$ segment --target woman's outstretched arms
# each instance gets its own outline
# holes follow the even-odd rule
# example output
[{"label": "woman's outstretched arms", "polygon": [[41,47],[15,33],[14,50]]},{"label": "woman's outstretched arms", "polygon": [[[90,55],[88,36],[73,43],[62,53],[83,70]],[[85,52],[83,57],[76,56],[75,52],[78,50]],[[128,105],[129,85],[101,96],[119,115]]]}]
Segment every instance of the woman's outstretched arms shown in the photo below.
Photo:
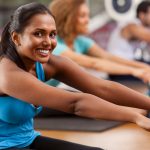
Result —
[{"label": "woman's outstretched arms", "polygon": [[60,72],[58,76],[57,74],[57,79],[71,86],[84,92],[92,94],[101,98],[107,101],[109,101],[119,105],[123,105],[127,106],[140,108],[145,109],[150,109],[150,98],[142,94],[120,84],[115,82],[110,81],[97,78],[89,74],[82,69],[75,63],[71,61],[68,59],[60,58],[58,64],[60,65],[57,65],[59,69]]},{"label": "woman's outstretched arms", "polygon": [[150,69],[149,65],[148,65],[144,63],[132,60],[128,60],[117,56],[110,53],[106,50],[105,50],[100,47],[98,46],[100,45],[95,44],[89,49],[88,54],[91,56],[102,58],[108,60],[121,64],[126,65],[131,67],[144,68]]},{"label": "woman's outstretched arms", "polygon": [[[148,130],[150,129],[150,120],[146,118],[140,114],[125,107],[114,104],[107,101],[106,100],[91,94],[83,93],[74,93],[62,90],[45,84],[32,75],[20,69],[12,62],[9,60],[5,59],[1,62],[0,69],[3,69],[0,79],[1,84],[0,87],[1,90],[0,93],[3,94],[9,95],[35,105],[40,105],[62,111],[75,114],[80,116],[99,119],[117,120],[124,121],[128,121],[133,122],[144,128]],[[62,64],[58,68],[61,66],[66,67],[70,67],[65,70],[64,76],[69,77],[69,83],[71,78],[73,85],[77,80],[77,84],[82,84],[86,81],[80,82],[83,80],[89,79],[89,87],[90,85],[91,79],[99,80],[95,78],[80,70],[80,67],[70,61],[59,58],[59,62],[62,61]],[[72,72],[80,71],[79,76],[82,80],[78,80],[78,78],[75,73],[76,79],[69,76],[72,75],[69,70],[72,65]],[[89,88],[85,88],[86,85],[78,86],[84,90],[88,92]],[[143,102],[144,100],[145,99],[141,95],[141,103],[143,98]],[[61,69],[59,73],[61,76]],[[4,66],[8,66],[5,69]],[[99,91],[102,93],[104,91]]]},{"label": "woman's outstretched arms", "polygon": [[[114,117],[110,115],[110,116],[103,110],[103,106],[104,107],[108,108],[107,112],[111,108],[109,105],[113,105],[112,110],[116,105],[112,104],[101,99],[95,96],[90,94],[80,93],[74,93],[62,90],[45,84],[29,73],[24,71],[20,69],[14,64],[10,61],[5,59],[7,61],[1,63],[9,64],[10,62],[13,64],[5,69],[4,70],[1,64],[1,67],[0,67],[3,71],[0,79],[1,83],[0,87],[1,91],[1,93],[11,96],[35,105],[40,105],[51,108],[67,112],[76,114],[82,116],[95,118],[99,118],[116,119],[120,119],[118,120],[122,119],[118,117],[114,118]],[[104,111],[103,114],[99,112]],[[127,121],[128,119],[131,121],[128,117]],[[118,111],[117,108],[116,111]],[[94,104],[95,106],[92,105]]]},{"label": "woman's outstretched arms", "polygon": [[[115,66],[114,72],[115,70],[115,69],[120,70],[120,75],[122,70],[126,73],[123,74],[126,74],[127,70],[130,70],[130,75],[132,75],[141,79],[145,82],[146,82],[150,81],[150,77],[149,79],[150,73],[150,66],[148,64],[132,60],[128,60],[114,55],[110,53],[106,50],[103,49],[96,44],[92,44],[94,45],[89,49],[88,54],[90,56],[94,57],[99,58],[99,60],[103,59],[104,60],[107,62],[108,61],[118,65],[120,65],[120,69],[116,67]],[[125,66],[126,68],[123,67]]]},{"label": "woman's outstretched arms", "polygon": [[145,70],[141,68],[137,68],[121,63],[123,64],[110,60],[110,59],[94,57],[82,54],[78,54],[73,51],[69,50],[66,50],[60,55],[65,56],[71,59],[81,66],[84,67],[96,70],[98,71],[102,71],[110,74],[125,75],[132,75],[141,79],[143,79],[143,75],[145,72]]}]

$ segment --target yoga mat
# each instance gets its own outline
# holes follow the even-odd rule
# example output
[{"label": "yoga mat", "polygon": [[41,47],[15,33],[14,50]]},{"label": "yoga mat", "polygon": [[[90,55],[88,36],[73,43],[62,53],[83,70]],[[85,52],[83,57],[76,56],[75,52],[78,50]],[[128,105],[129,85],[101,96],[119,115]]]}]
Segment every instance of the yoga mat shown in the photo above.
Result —
[{"label": "yoga mat", "polygon": [[76,116],[52,116],[48,118],[35,118],[34,123],[35,130],[36,129],[54,130],[64,130],[81,131],[104,131],[117,126],[124,124],[125,122],[114,121],[98,120],[91,119],[78,117]]}]

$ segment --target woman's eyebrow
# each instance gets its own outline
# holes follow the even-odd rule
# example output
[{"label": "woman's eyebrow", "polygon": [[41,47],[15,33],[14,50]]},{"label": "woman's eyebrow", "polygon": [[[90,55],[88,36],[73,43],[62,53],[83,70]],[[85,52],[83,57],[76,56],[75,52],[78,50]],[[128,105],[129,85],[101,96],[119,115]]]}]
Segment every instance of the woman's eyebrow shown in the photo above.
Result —
[{"label": "woman's eyebrow", "polygon": [[[40,28],[36,28],[37,32],[38,31],[46,32],[46,29]],[[51,32],[57,32],[57,30],[56,29],[52,29]]]}]

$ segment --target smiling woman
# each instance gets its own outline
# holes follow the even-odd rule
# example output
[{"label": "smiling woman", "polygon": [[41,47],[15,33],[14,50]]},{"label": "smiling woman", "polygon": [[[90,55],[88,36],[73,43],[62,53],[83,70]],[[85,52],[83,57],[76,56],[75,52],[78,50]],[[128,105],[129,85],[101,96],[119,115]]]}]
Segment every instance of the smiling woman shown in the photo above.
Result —
[{"label": "smiling woman", "polygon": [[[17,63],[18,66],[22,65],[21,68],[25,67],[24,61],[26,61],[23,59],[27,59],[31,61],[33,59],[30,57],[35,57],[41,59],[43,58],[43,62],[45,60],[44,59],[48,60],[50,54],[56,45],[56,41],[55,37],[56,33],[56,28],[54,19],[52,15],[49,11],[47,12],[42,10],[38,10],[39,15],[35,15],[36,11],[29,12],[25,12],[28,10],[22,8],[23,6],[14,12],[14,15],[10,22],[6,25],[4,32],[3,31],[2,47],[6,48],[4,52],[2,48],[3,53],[8,53],[13,55],[9,56],[10,58]],[[6,30],[9,28],[9,32],[12,33],[11,38],[12,40],[9,42],[11,42],[12,46],[16,50],[12,51],[9,49],[7,49],[7,43],[8,45],[9,41],[4,42],[3,43],[3,39],[5,41],[6,37],[9,33],[8,34]],[[15,17],[18,15],[22,16],[24,13],[24,15],[21,19]],[[32,15],[33,17],[34,22],[32,24],[30,20]],[[16,61],[15,58],[12,58],[16,55],[18,55],[18,57]],[[29,27],[24,29],[24,26],[28,26]],[[20,27],[19,24],[23,24]],[[27,68],[28,64],[27,66],[26,64],[26,70]],[[22,21],[26,20],[26,22]],[[17,45],[17,49],[15,48]],[[38,26],[41,25],[40,27]],[[16,31],[18,32],[13,32]],[[25,48],[25,53],[24,51]],[[34,60],[33,63],[34,65]]]},{"label": "smiling woman", "polygon": [[[28,59],[33,60],[33,65],[35,60],[43,63],[48,61],[50,55],[52,51],[56,45],[56,41],[55,37],[56,33],[56,28],[54,18],[48,14],[38,14],[40,15],[36,15],[31,18],[35,21],[32,23],[28,22],[28,28],[24,29],[24,31],[20,34],[19,34],[15,32],[12,33],[12,39],[15,44],[15,45],[19,45],[17,51],[20,56],[21,56],[23,61],[28,58]],[[28,69],[30,69],[29,67]]]},{"label": "smiling woman", "polygon": [[[83,71],[79,66],[67,58],[53,55],[52,52],[56,45],[56,31],[55,20],[52,14],[44,5],[37,3],[30,3],[19,7],[13,14],[12,18],[5,27],[2,33],[0,55],[0,71],[1,69],[0,84],[0,149],[32,149],[41,150],[45,149],[60,150],[100,150],[100,148],[91,147],[64,141],[41,136],[40,133],[35,131],[33,127],[33,117],[42,110],[42,106],[74,114],[79,116],[97,119],[103,119],[128,121],[133,122],[145,129],[150,131],[150,120],[141,114],[141,110],[136,111],[126,106],[141,108],[150,110],[150,101],[149,97],[145,96],[117,83],[96,78]],[[84,93],[75,93],[59,89],[55,87],[51,87],[43,82],[52,78],[59,80],[83,92]]]},{"label": "smiling woman", "polygon": [[[3,74],[0,79],[3,85],[0,88],[0,134],[0,149],[12,149],[17,148],[32,149],[55,149],[59,150],[64,149],[69,149],[76,150],[83,149],[87,150],[90,149],[97,150],[101,148],[94,148],[73,143],[45,137],[41,136],[39,132],[34,131],[33,126],[33,122],[32,118],[41,111],[42,107],[38,105],[40,105],[42,98],[46,100],[42,105],[47,107],[47,102],[52,104],[52,109],[54,105],[50,101],[50,93],[52,94],[54,90],[48,91],[52,88],[46,86],[43,82],[40,86],[41,82],[41,81],[45,82],[45,77],[53,75],[56,69],[49,61],[52,56],[52,51],[56,45],[56,27],[54,18],[50,11],[42,4],[34,3],[30,3],[32,4],[27,4],[20,7],[15,11],[11,19],[4,29],[2,35],[0,55],[1,56],[0,67],[2,70]],[[41,95],[35,92],[39,93],[38,86],[43,92],[43,89],[46,93]],[[35,77],[38,77],[37,83],[40,83],[39,85],[34,84]],[[40,100],[39,104],[34,102],[34,97]],[[8,86],[8,83],[11,79],[14,82]],[[72,111],[71,108],[66,107],[68,111]],[[6,75],[10,73],[11,70],[11,77]],[[44,68],[47,73],[44,76]],[[3,70],[4,66],[9,68]],[[43,66],[40,64],[46,64]],[[31,74],[31,80],[29,79]],[[61,105],[60,108],[64,108]],[[54,58],[56,60],[59,58]],[[31,88],[29,92],[29,87]]]}]

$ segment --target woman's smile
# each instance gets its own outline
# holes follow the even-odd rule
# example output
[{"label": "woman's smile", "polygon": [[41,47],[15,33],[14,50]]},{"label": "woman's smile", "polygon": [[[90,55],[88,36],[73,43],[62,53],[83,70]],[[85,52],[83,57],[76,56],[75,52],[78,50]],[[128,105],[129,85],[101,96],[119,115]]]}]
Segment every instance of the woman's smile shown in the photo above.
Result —
[{"label": "woman's smile", "polygon": [[42,49],[38,49],[37,51],[39,55],[43,56],[41,57],[45,57],[49,56],[50,52],[50,50]]}]

